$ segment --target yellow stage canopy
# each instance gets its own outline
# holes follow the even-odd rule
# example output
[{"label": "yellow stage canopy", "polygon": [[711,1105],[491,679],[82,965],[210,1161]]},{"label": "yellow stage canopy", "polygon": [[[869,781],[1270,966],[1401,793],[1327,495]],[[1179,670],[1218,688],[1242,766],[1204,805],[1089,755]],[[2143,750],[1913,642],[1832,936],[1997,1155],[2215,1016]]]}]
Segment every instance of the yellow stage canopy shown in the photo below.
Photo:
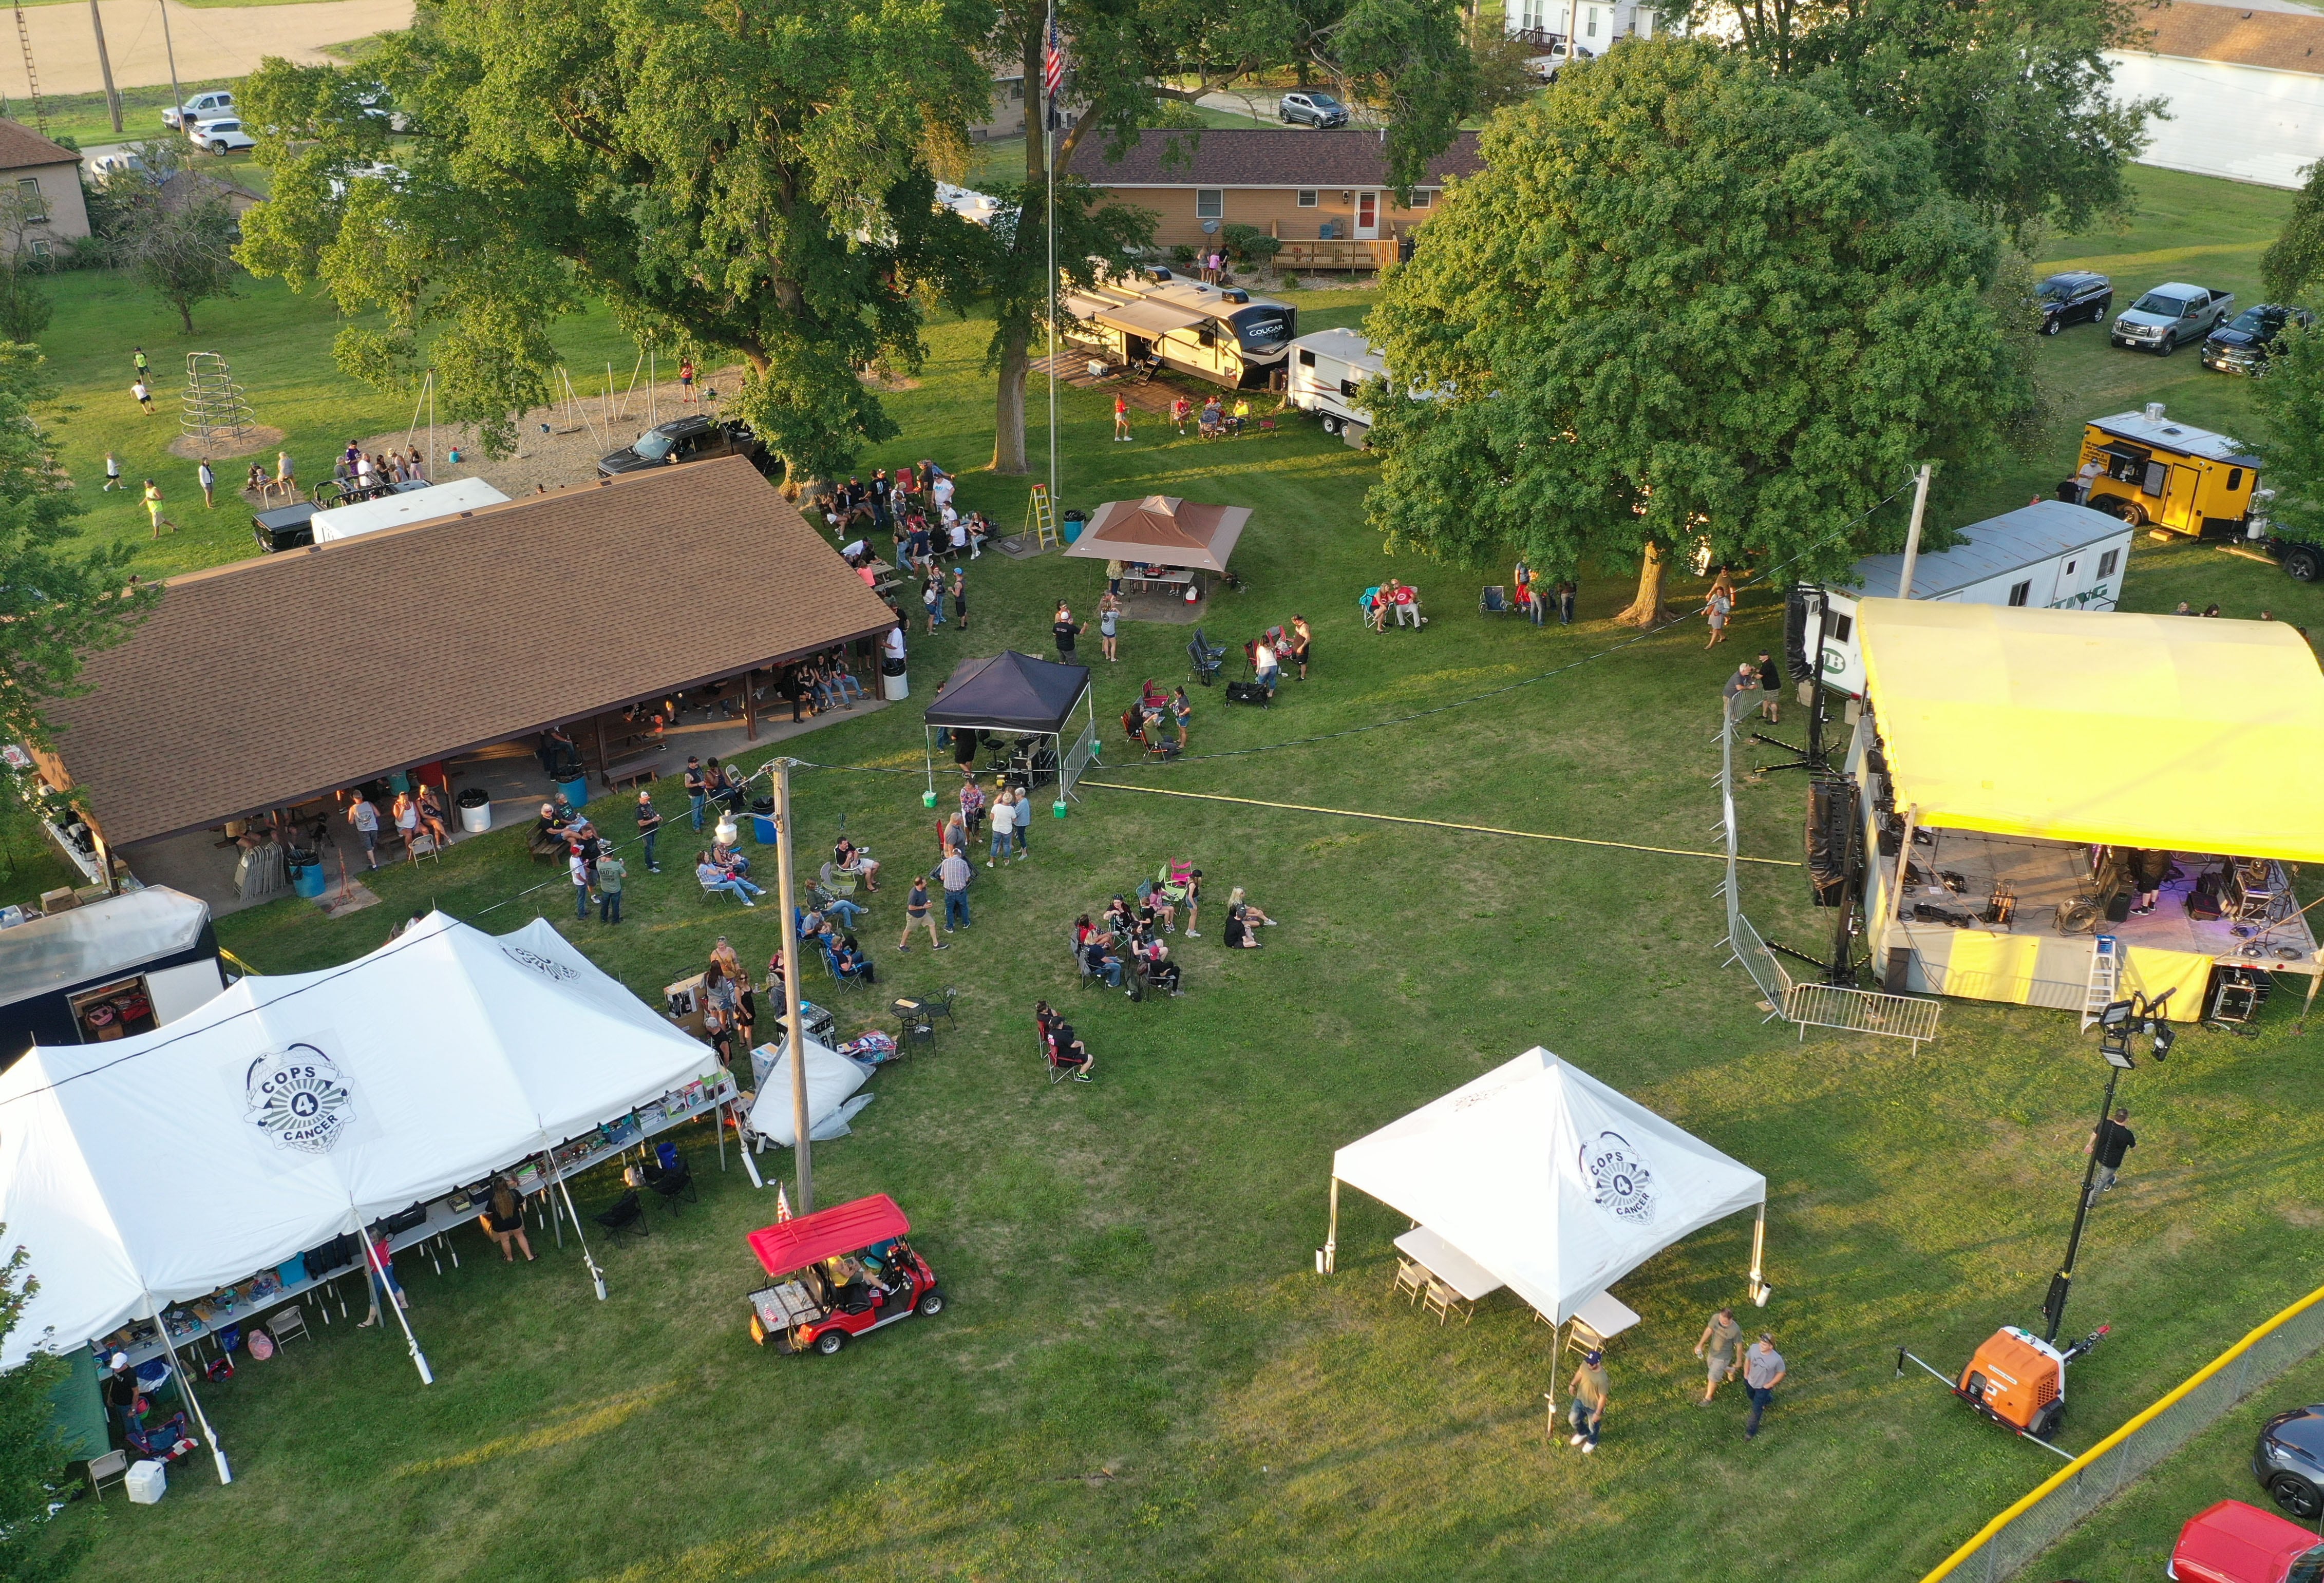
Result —
[{"label": "yellow stage canopy", "polygon": [[1868,685],[1901,809],[1911,805],[1920,825],[2058,840],[2306,861],[2324,861],[2324,675],[2300,633],[2283,623],[1866,598],[1856,618]]}]

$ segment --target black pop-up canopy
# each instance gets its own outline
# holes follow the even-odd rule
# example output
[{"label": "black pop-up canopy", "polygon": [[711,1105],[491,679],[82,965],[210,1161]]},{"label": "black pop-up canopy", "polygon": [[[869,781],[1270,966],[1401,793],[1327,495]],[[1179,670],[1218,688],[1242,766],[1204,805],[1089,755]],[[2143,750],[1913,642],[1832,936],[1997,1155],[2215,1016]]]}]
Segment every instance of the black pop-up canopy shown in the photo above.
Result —
[{"label": "black pop-up canopy", "polygon": [[[1006,772],[1029,787],[1058,775],[1065,794],[1095,750],[1093,704],[1090,705],[1089,667],[1034,658],[1012,649],[965,663],[944,683],[925,713],[928,747],[929,793],[933,796],[933,742],[937,730],[971,733],[992,732],[1053,740],[1010,754]],[[1062,738],[1075,710],[1089,706],[1091,719],[1069,752]],[[973,753],[973,746],[964,746],[964,755]]]},{"label": "black pop-up canopy", "polygon": [[1013,650],[964,663],[942,686],[925,714],[927,725],[1056,734],[1061,732],[1089,684],[1089,667],[1038,659]]}]

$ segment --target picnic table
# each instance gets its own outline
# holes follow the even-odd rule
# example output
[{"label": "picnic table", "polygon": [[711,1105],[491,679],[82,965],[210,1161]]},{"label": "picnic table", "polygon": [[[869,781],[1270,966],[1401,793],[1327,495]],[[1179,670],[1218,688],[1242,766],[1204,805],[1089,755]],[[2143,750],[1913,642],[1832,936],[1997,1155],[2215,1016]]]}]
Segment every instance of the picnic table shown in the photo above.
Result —
[{"label": "picnic table", "polygon": [[1194,572],[1187,569],[1176,569],[1157,573],[1133,566],[1127,568],[1121,580],[1125,585],[1136,584],[1141,591],[1149,591],[1157,586],[1173,592],[1185,588],[1194,581]]}]

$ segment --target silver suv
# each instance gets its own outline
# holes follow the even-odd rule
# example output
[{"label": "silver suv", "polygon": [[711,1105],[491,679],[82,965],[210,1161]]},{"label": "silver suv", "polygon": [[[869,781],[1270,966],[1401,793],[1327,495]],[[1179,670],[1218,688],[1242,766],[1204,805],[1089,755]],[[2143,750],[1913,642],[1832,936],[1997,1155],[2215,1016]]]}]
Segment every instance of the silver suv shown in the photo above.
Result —
[{"label": "silver suv", "polygon": [[1327,92],[1314,89],[1305,89],[1284,94],[1279,100],[1278,112],[1280,119],[1287,124],[1305,124],[1320,128],[1336,128],[1347,126],[1350,117],[1348,108]]}]

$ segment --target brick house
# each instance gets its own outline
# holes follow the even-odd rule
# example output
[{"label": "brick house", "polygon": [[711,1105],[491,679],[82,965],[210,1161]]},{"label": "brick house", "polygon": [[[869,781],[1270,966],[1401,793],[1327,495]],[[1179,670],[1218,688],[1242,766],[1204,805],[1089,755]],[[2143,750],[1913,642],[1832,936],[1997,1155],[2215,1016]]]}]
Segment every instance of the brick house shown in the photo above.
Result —
[{"label": "brick house", "polygon": [[61,243],[88,236],[90,233],[80,182],[79,155],[14,121],[0,120],[0,178],[26,198],[20,215],[12,212],[0,228],[0,246],[12,253],[20,246],[36,260],[49,260]]},{"label": "brick house", "polygon": [[1369,130],[1234,128],[1189,132],[1148,129],[1115,161],[1107,161],[1102,139],[1092,138],[1078,147],[1068,170],[1121,200],[1155,214],[1157,246],[1209,246],[1229,225],[1249,225],[1283,241],[1277,264],[1290,269],[1376,269],[1397,259],[1401,241],[1427,219],[1447,180],[1481,170],[1476,133],[1463,132],[1430,165],[1406,204],[1399,204],[1389,183],[1380,133]]}]

